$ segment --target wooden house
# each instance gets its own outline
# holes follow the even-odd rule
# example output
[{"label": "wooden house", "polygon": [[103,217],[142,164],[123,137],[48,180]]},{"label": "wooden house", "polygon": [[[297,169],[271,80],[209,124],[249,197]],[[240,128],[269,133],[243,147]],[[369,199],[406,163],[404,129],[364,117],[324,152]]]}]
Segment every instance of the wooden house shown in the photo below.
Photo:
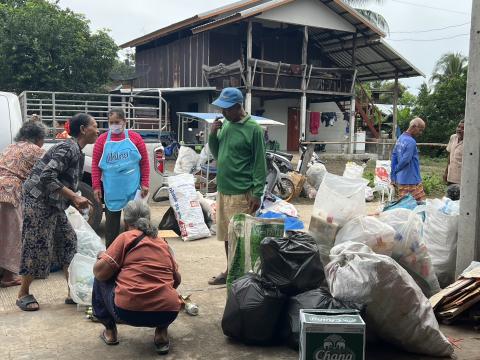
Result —
[{"label": "wooden house", "polygon": [[[122,47],[135,47],[137,65],[150,68],[147,75],[137,81],[136,86],[142,88],[188,89],[189,96],[177,97],[170,100],[172,116],[177,111],[210,111],[209,104],[222,88],[232,86],[242,89],[245,94],[245,107],[248,112],[272,118],[287,124],[282,128],[275,129],[268,135],[278,140],[282,149],[297,150],[300,141],[317,141],[334,140],[354,142],[355,114],[359,114],[372,137],[379,137],[378,130],[362,108],[363,104],[355,104],[355,85],[365,81],[395,79],[422,75],[423,74],[384,41],[385,34],[350,7],[339,0],[243,0],[181,21],[125,43]],[[325,126],[323,116],[320,129],[316,129],[318,122],[311,113],[337,113],[337,125]],[[188,94],[183,91],[174,94]]]}]

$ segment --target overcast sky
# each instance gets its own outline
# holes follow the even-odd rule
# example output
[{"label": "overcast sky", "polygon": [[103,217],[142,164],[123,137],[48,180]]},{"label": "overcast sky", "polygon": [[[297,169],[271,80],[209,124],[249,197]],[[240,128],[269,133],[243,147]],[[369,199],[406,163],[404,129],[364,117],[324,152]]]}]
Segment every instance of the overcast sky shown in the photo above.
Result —
[{"label": "overcast sky", "polygon": [[[471,0],[384,0],[382,5],[372,5],[367,7],[382,14],[390,25],[390,34],[386,39],[392,46],[428,76],[432,73],[435,62],[441,55],[447,52],[459,52],[468,56],[471,8]],[[173,23],[191,16],[236,1],[234,0],[134,0],[60,0],[60,6],[69,8],[76,12],[83,13],[91,22],[92,29],[106,28],[111,30],[111,35],[116,42],[120,44]],[[402,81],[415,93],[425,79],[418,77]],[[442,30],[428,31],[448,27]]]}]

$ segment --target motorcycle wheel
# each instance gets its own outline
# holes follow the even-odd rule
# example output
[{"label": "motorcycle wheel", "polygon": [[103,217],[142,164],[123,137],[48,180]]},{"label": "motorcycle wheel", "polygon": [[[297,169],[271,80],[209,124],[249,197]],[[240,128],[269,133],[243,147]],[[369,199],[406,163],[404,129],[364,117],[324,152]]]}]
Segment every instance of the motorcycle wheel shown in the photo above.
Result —
[{"label": "motorcycle wheel", "polygon": [[273,190],[274,195],[275,195],[288,202],[292,200],[294,195],[295,190],[295,186],[294,184],[290,179],[286,178],[282,178],[275,186]]}]

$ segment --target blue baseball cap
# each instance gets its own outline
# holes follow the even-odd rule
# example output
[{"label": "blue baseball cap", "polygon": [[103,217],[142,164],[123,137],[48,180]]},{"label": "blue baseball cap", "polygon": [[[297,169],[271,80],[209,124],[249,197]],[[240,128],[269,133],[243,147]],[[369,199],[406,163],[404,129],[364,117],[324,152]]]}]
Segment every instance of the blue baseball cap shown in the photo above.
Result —
[{"label": "blue baseball cap", "polygon": [[236,88],[230,87],[223,89],[220,95],[212,104],[223,109],[226,109],[231,107],[235,105],[236,104],[243,104],[243,96],[240,90]]}]

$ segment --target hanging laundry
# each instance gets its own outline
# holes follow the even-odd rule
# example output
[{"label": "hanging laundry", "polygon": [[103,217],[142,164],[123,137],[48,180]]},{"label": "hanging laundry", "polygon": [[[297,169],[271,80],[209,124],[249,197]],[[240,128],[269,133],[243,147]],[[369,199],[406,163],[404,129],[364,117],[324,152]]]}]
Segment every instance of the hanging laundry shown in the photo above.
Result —
[{"label": "hanging laundry", "polygon": [[336,112],[323,112],[321,115],[321,122],[324,123],[325,127],[333,126],[335,123],[337,119],[337,115]]},{"label": "hanging laundry", "polygon": [[309,129],[310,127],[310,133],[314,135],[318,135],[320,126],[320,121],[321,113],[319,112],[311,112],[310,115],[310,124]]}]

